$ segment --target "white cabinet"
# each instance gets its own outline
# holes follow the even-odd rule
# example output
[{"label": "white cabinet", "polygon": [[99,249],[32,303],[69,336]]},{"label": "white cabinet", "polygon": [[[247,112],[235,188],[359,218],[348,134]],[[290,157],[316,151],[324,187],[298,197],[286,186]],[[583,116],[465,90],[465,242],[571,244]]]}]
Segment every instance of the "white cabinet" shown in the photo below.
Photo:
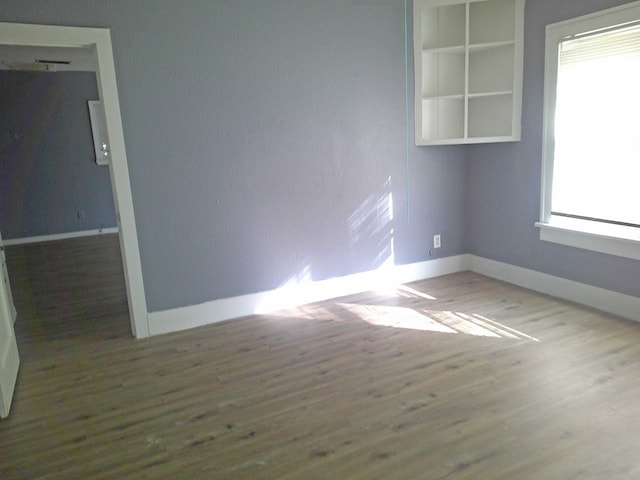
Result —
[{"label": "white cabinet", "polygon": [[417,145],[476,143],[515,141],[520,139],[524,13],[524,0],[482,0],[462,2],[458,0],[414,0],[415,129]]}]

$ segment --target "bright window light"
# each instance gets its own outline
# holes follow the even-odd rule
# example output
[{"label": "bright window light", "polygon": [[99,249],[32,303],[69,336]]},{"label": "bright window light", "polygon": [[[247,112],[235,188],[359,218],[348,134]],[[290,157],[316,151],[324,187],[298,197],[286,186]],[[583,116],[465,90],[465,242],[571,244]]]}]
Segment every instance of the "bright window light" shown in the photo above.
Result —
[{"label": "bright window light", "polygon": [[640,175],[640,137],[638,130],[640,114],[640,0],[548,25],[545,41],[545,78],[540,221],[535,224],[540,230],[540,240],[640,261],[640,190],[637,186]]},{"label": "bright window light", "polygon": [[640,189],[637,182],[640,177],[640,136],[637,131],[640,119],[640,26],[636,24],[573,36],[559,44],[555,118],[555,147],[553,163],[552,199],[551,214],[615,224],[640,226]]}]

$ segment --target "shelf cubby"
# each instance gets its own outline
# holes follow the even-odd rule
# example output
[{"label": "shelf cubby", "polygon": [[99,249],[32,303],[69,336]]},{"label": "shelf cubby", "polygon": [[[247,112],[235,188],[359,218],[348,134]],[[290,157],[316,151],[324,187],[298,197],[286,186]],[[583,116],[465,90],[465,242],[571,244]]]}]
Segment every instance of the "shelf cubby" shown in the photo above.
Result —
[{"label": "shelf cubby", "polygon": [[512,94],[508,93],[499,93],[492,95],[487,95],[471,96],[468,100],[468,134],[469,138],[483,139],[490,138],[506,138],[511,136],[512,130]]},{"label": "shelf cubby", "polygon": [[431,50],[426,50],[423,52],[422,73],[422,98],[451,95],[463,95],[465,90],[465,65],[466,59],[465,52],[463,48],[451,49],[445,51]]},{"label": "shelf cubby", "polygon": [[513,70],[514,57],[514,44],[511,42],[506,44],[485,44],[481,47],[476,48],[470,47],[469,52],[469,62],[468,66],[469,76],[469,94],[488,92],[509,91],[513,90],[514,84],[514,80],[513,75],[504,74]]},{"label": "shelf cubby", "polygon": [[485,1],[477,1],[469,3],[469,42],[471,45],[506,41],[511,41],[515,38],[516,24],[515,20],[516,16],[516,2],[513,0],[487,0]]},{"label": "shelf cubby", "polygon": [[422,135],[428,138],[437,138],[443,140],[450,140],[458,138],[464,135],[464,123],[462,120],[464,117],[464,97],[461,95],[457,97],[446,97],[426,99],[422,101],[425,110],[428,114],[422,123]]},{"label": "shelf cubby", "polygon": [[446,47],[464,46],[466,37],[465,26],[466,9],[464,4],[449,5],[428,7],[421,9],[419,19],[421,31],[425,33],[421,36],[420,48],[425,49],[434,49]]}]

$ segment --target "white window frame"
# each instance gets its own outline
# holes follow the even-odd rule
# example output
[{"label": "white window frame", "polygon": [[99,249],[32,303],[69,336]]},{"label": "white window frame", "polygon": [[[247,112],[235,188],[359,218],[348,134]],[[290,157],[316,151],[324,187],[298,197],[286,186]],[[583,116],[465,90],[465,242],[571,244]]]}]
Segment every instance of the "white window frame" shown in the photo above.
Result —
[{"label": "white window frame", "polygon": [[558,64],[558,52],[561,41],[573,35],[622,24],[640,18],[640,1],[635,1],[624,5],[557,23],[547,25],[546,30],[543,147],[541,199],[541,219],[535,224],[540,230],[540,240],[547,241],[614,255],[640,260],[640,228],[613,225],[592,221],[567,218],[551,215],[551,209],[554,151],[554,126]]}]

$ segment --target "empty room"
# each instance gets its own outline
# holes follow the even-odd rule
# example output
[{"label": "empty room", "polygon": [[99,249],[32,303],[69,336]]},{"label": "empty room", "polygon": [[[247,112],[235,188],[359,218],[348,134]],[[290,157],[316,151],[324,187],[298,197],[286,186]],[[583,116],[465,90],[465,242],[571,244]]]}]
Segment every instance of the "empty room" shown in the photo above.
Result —
[{"label": "empty room", "polygon": [[0,302],[0,479],[606,479],[640,478],[640,384],[637,373],[640,362],[640,152],[636,119],[640,98],[640,1],[610,0],[3,0],[0,18],[0,235],[3,281]]}]

